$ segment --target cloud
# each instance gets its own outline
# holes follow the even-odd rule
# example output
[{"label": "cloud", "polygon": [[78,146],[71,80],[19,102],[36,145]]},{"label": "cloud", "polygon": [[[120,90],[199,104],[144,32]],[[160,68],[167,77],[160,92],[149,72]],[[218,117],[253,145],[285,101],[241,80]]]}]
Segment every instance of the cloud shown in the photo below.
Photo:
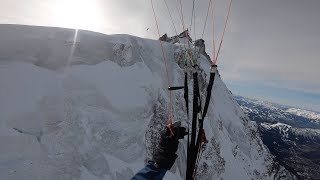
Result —
[{"label": "cloud", "polygon": [[308,92],[320,93],[320,72],[318,68],[320,64],[319,58],[320,38],[317,34],[320,32],[320,12],[317,10],[320,6],[320,2],[315,0],[301,1],[291,1],[287,0],[279,1],[245,0],[240,2],[236,1],[234,8],[231,28],[224,48],[225,52],[220,60],[222,68],[222,72],[227,80],[258,81],[275,86],[284,87],[291,89],[297,89]]},{"label": "cloud", "polygon": [[320,94],[312,93],[294,89],[290,89],[282,87],[259,83],[245,82],[239,82],[227,81],[227,85],[233,93],[244,96],[253,98],[266,100],[272,102],[274,102],[291,106],[303,108],[320,112]]}]

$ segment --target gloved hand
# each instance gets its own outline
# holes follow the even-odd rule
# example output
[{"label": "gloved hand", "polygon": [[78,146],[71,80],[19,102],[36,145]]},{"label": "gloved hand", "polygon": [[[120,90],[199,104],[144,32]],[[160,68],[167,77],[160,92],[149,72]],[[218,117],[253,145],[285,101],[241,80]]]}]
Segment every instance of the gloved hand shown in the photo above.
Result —
[{"label": "gloved hand", "polygon": [[154,164],[160,168],[161,168],[169,170],[173,165],[175,161],[178,156],[175,154],[177,150],[179,141],[179,139],[183,139],[186,134],[187,136],[186,128],[182,127],[179,126],[181,126],[181,122],[176,122],[170,126],[167,126],[165,131],[162,133],[160,143],[158,147],[158,148],[153,155],[153,161],[156,163]]}]

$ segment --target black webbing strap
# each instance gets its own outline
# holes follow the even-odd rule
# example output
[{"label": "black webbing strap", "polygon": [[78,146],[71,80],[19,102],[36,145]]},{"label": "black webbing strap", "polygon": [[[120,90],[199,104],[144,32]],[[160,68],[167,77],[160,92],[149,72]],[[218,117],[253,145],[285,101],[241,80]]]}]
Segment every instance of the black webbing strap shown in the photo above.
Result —
[{"label": "black webbing strap", "polygon": [[190,168],[191,159],[190,158],[190,145],[189,147],[190,141],[190,135],[189,118],[189,111],[188,94],[188,82],[187,71],[185,71],[184,89],[184,97],[186,105],[187,114],[188,124],[187,122],[188,126],[187,148],[187,170],[186,174],[188,178],[189,174],[188,173],[188,168]]},{"label": "black webbing strap", "polygon": [[210,75],[209,83],[207,89],[207,93],[204,107],[202,116],[202,120],[204,120],[205,116],[206,116],[210,101],[211,97],[212,89],[215,77],[217,66],[218,65],[212,65]]},{"label": "black webbing strap", "polygon": [[195,72],[193,74],[193,112],[192,117],[191,136],[191,141],[189,145],[189,151],[187,155],[187,166],[186,179],[188,180],[192,180],[193,178],[193,173],[195,166],[195,161],[197,156],[196,147],[196,140],[197,124],[198,114],[200,111],[200,107],[199,102],[200,98],[199,87],[198,78],[198,74],[199,73]]},{"label": "black webbing strap", "polygon": [[[193,73],[193,105],[192,124],[191,137],[191,141],[188,147],[187,160],[187,166],[186,179],[189,180],[193,180],[196,166],[197,166],[198,156],[199,150],[200,152],[201,144],[205,141],[202,136],[202,133],[204,136],[203,122],[208,110],[209,105],[211,97],[214,80],[217,69],[217,65],[212,65],[211,69],[208,87],[207,86],[207,91],[205,103],[201,118],[202,119],[198,118],[198,113],[202,112],[201,111],[200,96],[198,80],[198,73],[196,72]],[[197,119],[198,121],[198,135],[196,134],[197,130]]]},{"label": "black webbing strap", "polygon": [[188,95],[188,80],[187,82],[188,78],[187,80],[188,76],[187,78],[187,72],[185,72],[184,88],[184,96],[186,107],[187,112],[187,116],[189,116],[189,110]]}]

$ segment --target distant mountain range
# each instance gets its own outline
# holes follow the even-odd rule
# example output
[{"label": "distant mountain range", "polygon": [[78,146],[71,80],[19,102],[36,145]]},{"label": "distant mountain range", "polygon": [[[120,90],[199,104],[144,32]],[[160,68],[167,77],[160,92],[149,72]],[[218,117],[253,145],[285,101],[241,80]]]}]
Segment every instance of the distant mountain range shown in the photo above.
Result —
[{"label": "distant mountain range", "polygon": [[274,123],[278,122],[290,125],[291,126],[299,128],[303,128],[320,129],[320,113],[314,112],[292,107],[264,101],[247,98],[239,96],[235,96],[236,100],[251,120],[261,123],[265,122]]},{"label": "distant mountain range", "polygon": [[320,113],[310,111],[302,109],[254,99],[247,98],[239,96],[235,96],[236,100],[251,120],[256,122],[262,139],[264,143],[275,157],[278,162],[301,179],[320,179]]}]

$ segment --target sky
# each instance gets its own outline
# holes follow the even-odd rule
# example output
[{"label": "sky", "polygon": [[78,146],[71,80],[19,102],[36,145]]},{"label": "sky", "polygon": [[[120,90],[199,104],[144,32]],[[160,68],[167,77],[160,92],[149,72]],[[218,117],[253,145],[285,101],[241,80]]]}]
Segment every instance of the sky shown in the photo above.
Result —
[{"label": "sky", "polygon": [[[320,0],[233,0],[230,19],[218,62],[219,70],[224,81],[234,94],[300,107],[320,112],[320,35]],[[150,0],[30,0],[26,1],[16,0],[0,0],[0,24],[20,24],[61,27],[84,29],[109,34],[127,34],[154,39],[158,38]],[[166,0],[174,21],[174,28],[163,0],[153,0],[161,34],[175,35],[175,27],[179,33],[183,30],[181,17],[179,0]],[[213,0],[214,4],[215,26],[214,30],[216,45],[220,40],[227,11],[228,0]],[[191,27],[191,37],[200,38],[202,33],[208,5],[210,0],[195,0],[195,21],[196,28]],[[213,39],[212,20],[210,14],[203,38],[206,42],[207,53],[211,55],[213,47]],[[190,28],[192,0],[181,0],[185,26]]]}]

